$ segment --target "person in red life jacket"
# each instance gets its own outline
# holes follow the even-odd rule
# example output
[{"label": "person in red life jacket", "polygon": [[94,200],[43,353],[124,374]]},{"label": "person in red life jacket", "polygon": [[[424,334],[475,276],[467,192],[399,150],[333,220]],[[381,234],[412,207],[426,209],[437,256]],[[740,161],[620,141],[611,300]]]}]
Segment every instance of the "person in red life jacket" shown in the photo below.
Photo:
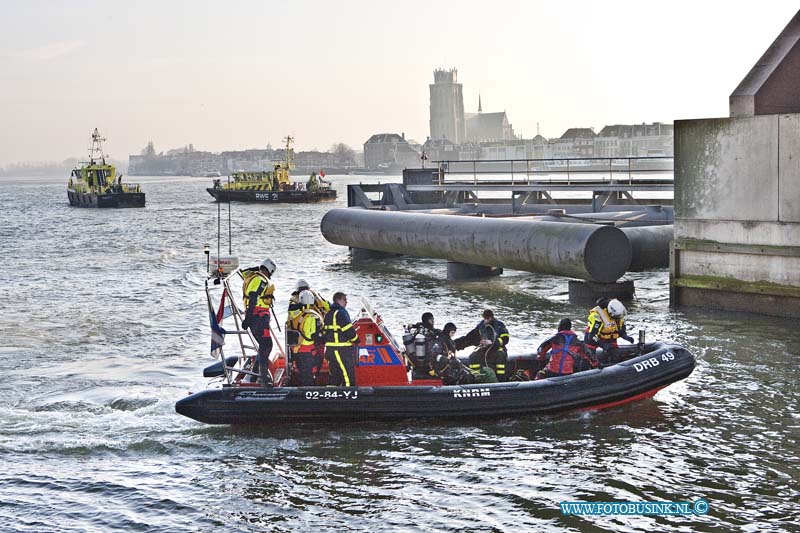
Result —
[{"label": "person in red life jacket", "polygon": [[537,350],[538,360],[545,364],[536,375],[536,379],[540,379],[557,376],[567,375],[597,367],[598,363],[592,352],[587,349],[584,343],[579,340],[576,333],[572,331],[571,319],[565,318],[558,323],[558,332],[540,345]]},{"label": "person in red life jacket", "polygon": [[242,322],[242,326],[245,330],[249,328],[258,345],[256,364],[254,370],[259,374],[263,387],[273,384],[268,369],[268,359],[273,345],[269,327],[275,287],[270,280],[276,269],[275,263],[270,259],[265,259],[258,269],[248,269],[243,281],[243,300],[246,310],[245,317]]}]

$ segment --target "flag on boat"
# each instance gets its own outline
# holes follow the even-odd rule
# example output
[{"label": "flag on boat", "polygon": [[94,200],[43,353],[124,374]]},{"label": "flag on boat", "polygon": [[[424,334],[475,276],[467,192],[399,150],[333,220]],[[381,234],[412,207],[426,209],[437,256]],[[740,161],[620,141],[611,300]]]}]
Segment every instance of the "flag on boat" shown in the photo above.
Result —
[{"label": "flag on boat", "polygon": [[209,313],[211,332],[211,345],[210,352],[213,357],[220,357],[226,331],[221,327],[219,323],[224,317],[225,309],[224,305],[225,299],[225,290],[223,292],[219,308],[216,314],[210,308]]},{"label": "flag on boat", "polygon": [[324,178],[326,174],[325,174],[324,170],[321,169],[319,174],[320,176],[320,177]]},{"label": "flag on boat", "polygon": [[219,324],[214,313],[209,310],[209,314],[211,329],[211,346],[210,351],[212,356],[219,357],[221,352],[222,347],[224,344],[224,339],[226,332]]},{"label": "flag on boat", "polygon": [[226,306],[225,304],[226,296],[227,291],[223,291],[222,294],[220,304],[217,311],[216,315],[216,319],[218,323],[222,323],[224,319],[229,317],[233,315],[232,302]]}]

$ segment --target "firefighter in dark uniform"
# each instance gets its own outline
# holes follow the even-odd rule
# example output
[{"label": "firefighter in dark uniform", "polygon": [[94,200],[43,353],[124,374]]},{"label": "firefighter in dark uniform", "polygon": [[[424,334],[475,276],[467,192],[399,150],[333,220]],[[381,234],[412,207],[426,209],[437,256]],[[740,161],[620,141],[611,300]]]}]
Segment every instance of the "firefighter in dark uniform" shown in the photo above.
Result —
[{"label": "firefighter in dark uniform", "polygon": [[472,330],[466,335],[455,340],[455,346],[460,350],[468,346],[479,346],[469,357],[469,368],[475,374],[479,373],[482,367],[489,367],[494,371],[499,381],[507,381],[506,367],[508,356],[506,349],[510,338],[507,328],[503,323],[495,318],[492,310],[487,309],[482,313],[483,320]]},{"label": "firefighter in dark uniform", "polygon": [[246,310],[245,317],[242,323],[243,330],[249,328],[258,345],[257,361],[254,370],[259,374],[262,385],[266,387],[272,383],[268,368],[268,359],[273,345],[270,333],[271,308],[273,304],[275,288],[270,279],[277,267],[271,259],[265,259],[257,270],[253,269],[248,270],[243,280],[243,299]]},{"label": "firefighter in dark uniform", "polygon": [[347,299],[346,295],[340,291],[333,295],[333,304],[325,316],[323,328],[326,348],[325,355],[329,364],[330,374],[329,385],[350,387],[355,386],[355,369],[357,358],[357,346],[359,339],[346,309]]}]

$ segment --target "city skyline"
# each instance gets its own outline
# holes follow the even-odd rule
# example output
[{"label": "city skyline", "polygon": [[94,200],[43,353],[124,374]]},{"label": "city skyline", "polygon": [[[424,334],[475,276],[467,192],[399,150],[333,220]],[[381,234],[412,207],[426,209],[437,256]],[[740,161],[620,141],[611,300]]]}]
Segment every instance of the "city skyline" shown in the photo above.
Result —
[{"label": "city skyline", "polygon": [[218,151],[280,145],[280,138],[292,133],[298,150],[326,149],[339,141],[358,149],[373,133],[405,133],[406,137],[424,143],[429,131],[429,89],[435,68],[457,68],[467,113],[476,111],[480,93],[484,109],[507,111],[517,133],[529,139],[539,132],[546,137],[560,136],[567,128],[728,116],[728,97],[797,10],[792,1],[766,3],[755,13],[745,7],[714,3],[674,2],[664,9],[623,1],[597,5],[591,3],[499,2],[489,11],[481,3],[424,4],[417,1],[391,7],[351,1],[341,5],[307,2],[284,5],[240,1],[221,6],[198,2],[116,4],[89,2],[63,4],[35,1],[19,4],[6,1],[0,27],[0,65],[6,81],[0,85],[0,116],[4,117],[0,143],[0,166],[29,161],[51,161],[84,156],[94,127],[108,137],[107,149],[112,158],[125,159],[153,141],[159,152],[193,143],[198,150]]}]

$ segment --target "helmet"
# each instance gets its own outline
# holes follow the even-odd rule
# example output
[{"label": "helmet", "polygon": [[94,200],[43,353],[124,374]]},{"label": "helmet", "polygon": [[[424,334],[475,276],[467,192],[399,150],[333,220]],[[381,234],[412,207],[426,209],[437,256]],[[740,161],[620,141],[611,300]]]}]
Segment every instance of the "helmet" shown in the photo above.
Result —
[{"label": "helmet", "polygon": [[262,262],[260,266],[261,268],[266,269],[267,272],[270,276],[275,272],[276,268],[275,262],[268,258],[263,261]]},{"label": "helmet", "polygon": [[299,303],[303,305],[310,305],[314,304],[315,300],[314,296],[312,292],[308,290],[303,290],[299,295]]},{"label": "helmet", "polygon": [[625,306],[617,299],[612,299],[608,304],[607,310],[612,318],[621,318],[625,314],[626,310]]},{"label": "helmet", "polygon": [[296,284],[295,286],[295,290],[297,291],[301,291],[305,289],[309,289],[310,287],[307,281],[303,280],[304,279],[299,279]]}]

